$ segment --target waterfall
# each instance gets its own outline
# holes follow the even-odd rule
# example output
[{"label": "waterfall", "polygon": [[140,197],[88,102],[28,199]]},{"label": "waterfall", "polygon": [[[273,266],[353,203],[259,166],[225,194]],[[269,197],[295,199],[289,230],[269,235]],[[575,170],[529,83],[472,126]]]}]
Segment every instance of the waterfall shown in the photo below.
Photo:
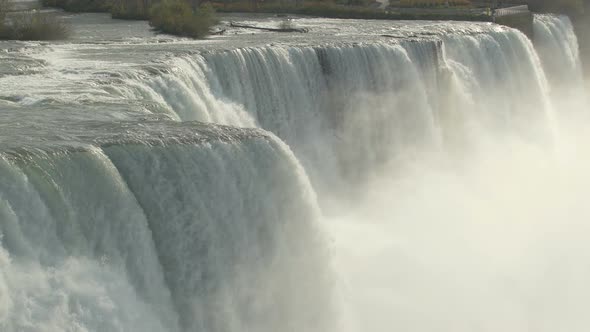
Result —
[{"label": "waterfall", "polygon": [[534,41],[538,52],[542,59],[545,70],[550,77],[558,83],[568,82],[572,85],[581,83],[582,77],[582,71],[577,36],[575,35],[573,26],[570,20],[567,16],[543,15],[535,15],[534,22]]},{"label": "waterfall", "polygon": [[0,290],[0,325],[3,331],[41,330],[136,331],[269,331],[285,330],[327,331],[330,303],[330,282],[317,226],[318,213],[315,196],[301,167],[286,146],[273,136],[255,131],[220,130],[213,135],[194,126],[169,124],[164,132],[182,132],[183,143],[169,135],[167,141],[149,140],[149,130],[143,131],[145,142],[126,141],[54,151],[35,149],[2,153],[0,161],[0,230],[2,237]]},{"label": "waterfall", "polygon": [[584,92],[584,81],[577,37],[570,19],[566,16],[548,15],[535,15],[534,22],[534,42],[546,73],[551,82],[550,93],[555,103],[555,107],[561,111],[562,121],[580,121],[585,114],[577,111],[584,109],[587,101]]},{"label": "waterfall", "polygon": [[[22,65],[22,76],[34,75],[29,85],[44,90],[40,95],[5,95],[0,107],[0,331],[56,331],[277,332],[494,331],[585,332],[590,324],[586,309],[590,301],[589,274],[585,265],[590,251],[587,202],[590,155],[584,148],[589,139],[576,37],[566,16],[536,15],[534,42],[516,30],[482,22],[473,29],[455,29],[452,24],[431,35],[373,36],[365,42],[318,40],[176,53],[175,41],[160,48],[171,53],[150,63],[110,64],[114,69],[63,70],[78,45],[62,46],[60,79],[44,81],[56,64],[33,57]],[[103,45],[89,45],[77,60],[85,67],[96,50],[107,52]],[[20,79],[8,68],[0,88],[16,85]],[[408,24],[407,31],[425,29],[422,23]],[[52,87],[65,77],[72,77],[66,86]]]},{"label": "waterfall", "polygon": [[489,26],[487,33],[471,33],[451,35],[440,40],[427,40],[305,47],[283,46],[254,47],[192,55],[174,59],[168,64],[172,67],[162,74],[139,81],[135,78],[128,79],[128,85],[136,87],[123,92],[126,97],[153,96],[183,120],[196,120],[245,127],[257,126],[273,132],[291,146],[319,190],[347,191],[351,184],[359,185],[376,169],[404,154],[425,148],[441,148],[452,137],[464,135],[459,130],[467,131],[490,126],[518,132],[535,132],[535,136],[544,136],[551,126],[551,112],[547,95],[547,82],[538,57],[530,41],[516,30]]}]

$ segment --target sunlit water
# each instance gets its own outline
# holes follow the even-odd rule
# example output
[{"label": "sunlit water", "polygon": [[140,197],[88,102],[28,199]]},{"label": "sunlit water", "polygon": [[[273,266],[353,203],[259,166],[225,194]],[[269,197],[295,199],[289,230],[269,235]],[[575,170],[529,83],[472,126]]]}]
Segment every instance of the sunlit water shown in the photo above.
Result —
[{"label": "sunlit water", "polygon": [[[516,30],[486,23],[362,21],[295,18],[293,24],[311,29],[309,34],[280,34],[229,28],[224,35],[196,41],[152,33],[145,22],[113,21],[101,14],[63,15],[74,27],[70,42],[0,42],[0,330],[5,331],[340,331],[349,332],[372,331],[585,331],[589,330],[590,278],[590,209],[585,202],[590,182],[587,172],[590,162],[587,105],[576,36],[567,17],[537,16],[533,43]],[[281,17],[232,15],[222,20],[277,27]]]}]

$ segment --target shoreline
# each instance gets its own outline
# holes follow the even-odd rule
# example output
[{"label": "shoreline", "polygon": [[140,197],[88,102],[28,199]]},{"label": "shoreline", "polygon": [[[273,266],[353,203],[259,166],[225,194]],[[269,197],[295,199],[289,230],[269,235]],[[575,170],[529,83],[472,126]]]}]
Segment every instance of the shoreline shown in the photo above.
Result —
[{"label": "shoreline", "polygon": [[400,20],[434,20],[463,21],[492,22],[492,17],[481,12],[477,13],[474,11],[464,10],[445,11],[434,9],[427,9],[416,11],[390,11],[368,7],[315,3],[309,3],[298,6],[291,5],[259,4],[255,9],[246,3],[227,4],[216,2],[211,2],[217,12],[222,13],[266,14],[289,15],[300,15],[315,16],[325,18],[350,19]]}]

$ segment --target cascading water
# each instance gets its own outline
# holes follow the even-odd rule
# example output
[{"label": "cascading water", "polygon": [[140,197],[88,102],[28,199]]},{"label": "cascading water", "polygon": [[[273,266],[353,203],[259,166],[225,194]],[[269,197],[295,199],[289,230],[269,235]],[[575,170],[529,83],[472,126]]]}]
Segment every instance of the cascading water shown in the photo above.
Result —
[{"label": "cascading water", "polygon": [[557,81],[557,83],[570,82],[571,86],[579,85],[582,80],[582,73],[581,62],[579,56],[579,47],[576,35],[573,32],[573,27],[570,19],[566,16],[542,15],[536,15],[534,19],[534,28],[535,44],[539,53],[542,58],[545,70],[552,80]]},{"label": "cascading water", "polygon": [[[144,45],[133,40],[108,50],[122,59],[101,63],[100,70],[91,66],[93,53],[103,62],[103,46],[63,45],[19,63],[23,72],[38,79],[6,96],[0,90],[0,106],[9,109],[1,126],[0,216],[1,224],[0,326],[1,330],[176,331],[409,331],[586,331],[590,324],[584,309],[590,300],[585,261],[590,252],[586,203],[590,155],[579,142],[589,142],[583,121],[572,127],[554,119],[563,115],[563,94],[555,92],[565,81],[576,89],[582,84],[575,36],[566,17],[536,16],[534,44],[518,31],[490,24],[399,23],[357,22],[358,29],[369,29],[366,37],[347,21],[300,19],[301,24],[317,24],[350,36],[353,41],[310,34],[309,41],[278,39],[277,44],[193,52],[194,44]],[[148,65],[132,56],[150,48],[164,54]],[[9,87],[19,80],[0,66],[0,89]],[[570,91],[580,114],[587,109],[581,89]],[[319,194],[320,212],[312,185]]]},{"label": "cascading water", "polygon": [[575,122],[586,115],[580,114],[579,110],[583,109],[587,102],[584,92],[584,82],[578,42],[570,19],[566,16],[544,15],[536,15],[534,21],[534,42],[542,61],[543,67],[551,82],[551,89],[550,93],[558,109],[562,110],[563,121]]},{"label": "cascading water", "polygon": [[532,121],[540,122],[534,126],[548,128],[547,118],[528,115],[530,108],[536,113],[549,113],[545,79],[535,52],[526,37],[515,31],[493,27],[485,33],[451,36],[442,40],[313,47],[272,46],[259,48],[247,48],[181,58],[173,61],[174,70],[150,80],[132,81],[138,88],[126,93],[128,98],[136,98],[133,91],[141,91],[142,95],[155,95],[185,120],[210,121],[239,126],[259,126],[275,133],[293,147],[317,186],[333,192],[345,191],[348,183],[358,184],[382,163],[406,151],[422,146],[437,146],[442,144],[445,137],[457,135],[457,126],[476,119],[477,125],[501,127],[532,127]]},{"label": "cascading water", "polygon": [[[322,241],[316,228],[318,213],[313,192],[303,171],[287,147],[271,135],[255,131],[205,130],[193,125],[180,126],[159,124],[148,130],[134,124],[115,130],[109,126],[112,133],[101,145],[66,148],[56,151],[46,151],[33,147],[25,151],[6,151],[2,154],[1,201],[2,263],[0,325],[3,331],[41,330],[128,331],[264,331],[289,330],[328,331],[330,299]],[[123,138],[129,130],[140,137]]]},{"label": "cascading water", "polygon": [[319,215],[315,205],[315,195],[309,185],[304,173],[287,148],[270,137],[239,145],[228,143],[207,145],[202,153],[194,153],[194,147],[168,147],[146,151],[122,146],[110,147],[105,150],[126,180],[146,214],[166,280],[183,328],[189,331],[266,331],[289,330],[324,331],[329,329],[326,308],[330,308],[330,286],[315,224]]}]

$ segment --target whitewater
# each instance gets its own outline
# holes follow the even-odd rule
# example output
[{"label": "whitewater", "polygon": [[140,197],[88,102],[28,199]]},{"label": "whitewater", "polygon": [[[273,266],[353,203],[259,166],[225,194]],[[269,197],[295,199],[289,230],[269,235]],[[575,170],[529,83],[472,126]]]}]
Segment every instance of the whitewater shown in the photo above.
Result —
[{"label": "whitewater", "polygon": [[[151,33],[145,22],[116,21],[99,14],[60,14],[75,28],[72,40],[65,42],[0,42],[0,331],[180,331],[250,332],[471,331],[589,331],[590,322],[586,309],[590,303],[590,209],[586,201],[590,186],[590,142],[587,92],[574,28],[566,16],[536,15],[533,39],[513,29],[489,23],[349,20],[296,17],[292,24],[310,29],[309,34],[285,34],[229,29],[225,35],[197,41]],[[266,15],[230,15],[221,19],[275,28],[282,19]]]}]

